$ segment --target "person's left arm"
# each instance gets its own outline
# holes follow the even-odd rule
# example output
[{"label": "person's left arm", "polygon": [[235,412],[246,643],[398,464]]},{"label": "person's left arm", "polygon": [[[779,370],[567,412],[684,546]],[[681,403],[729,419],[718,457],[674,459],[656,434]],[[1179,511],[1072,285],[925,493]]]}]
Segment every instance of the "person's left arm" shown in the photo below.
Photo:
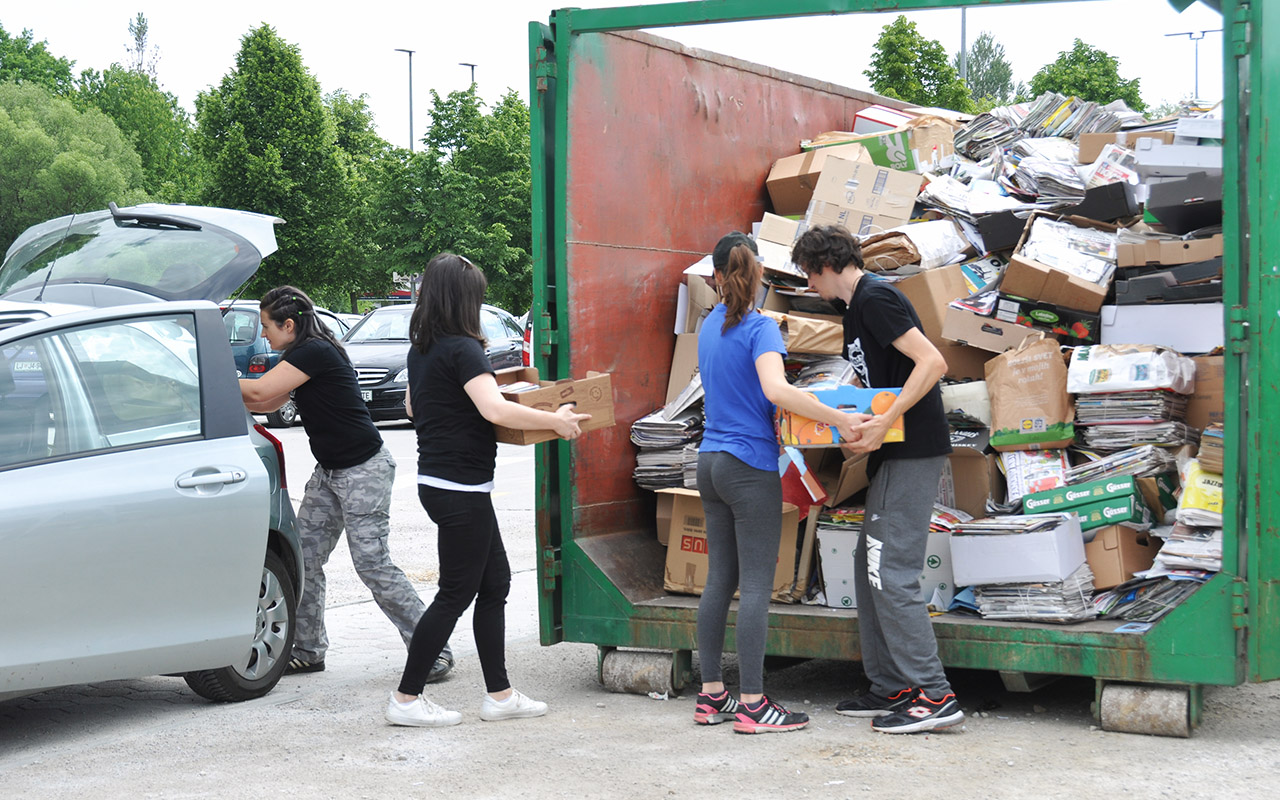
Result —
[{"label": "person's left arm", "polygon": [[913,327],[892,341],[892,346],[912,360],[914,366],[899,394],[889,409],[859,424],[860,438],[848,446],[850,452],[869,452],[879,448],[893,423],[928,393],[938,382],[946,372],[947,366],[945,359],[918,327]]},{"label": "person's left arm", "polygon": [[242,398],[249,412],[265,413],[277,410],[287,402],[292,391],[309,380],[309,376],[291,363],[281,360],[274,367],[257,379],[239,379]]}]

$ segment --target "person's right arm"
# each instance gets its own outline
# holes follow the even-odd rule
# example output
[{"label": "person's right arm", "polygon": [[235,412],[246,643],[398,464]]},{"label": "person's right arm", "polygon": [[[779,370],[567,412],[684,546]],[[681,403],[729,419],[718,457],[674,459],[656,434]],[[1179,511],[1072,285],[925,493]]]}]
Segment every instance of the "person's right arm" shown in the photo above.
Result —
[{"label": "person's right arm", "polygon": [[817,421],[826,423],[836,428],[845,442],[856,441],[859,435],[856,430],[856,426],[868,419],[869,415],[841,411],[821,402],[812,394],[796,388],[787,382],[781,353],[776,352],[765,352],[756,358],[755,365],[762,389],[767,399],[781,408]]},{"label": "person's right arm", "polygon": [[463,387],[481,415],[490,423],[504,427],[525,430],[553,430],[563,439],[573,439],[580,435],[580,422],[590,419],[590,415],[577,413],[572,405],[565,405],[553,412],[532,408],[510,401],[503,397],[493,374],[485,372],[465,382]]}]

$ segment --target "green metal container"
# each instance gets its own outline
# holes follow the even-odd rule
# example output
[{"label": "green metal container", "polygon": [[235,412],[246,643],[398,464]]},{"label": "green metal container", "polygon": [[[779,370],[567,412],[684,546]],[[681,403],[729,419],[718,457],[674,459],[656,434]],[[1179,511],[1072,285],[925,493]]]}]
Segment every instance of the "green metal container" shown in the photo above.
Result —
[{"label": "green metal container", "polygon": [[[605,656],[615,648],[651,648],[671,655],[671,685],[684,685],[695,640],[696,599],[663,591],[664,548],[656,539],[654,496],[635,487],[629,424],[663,404],[672,354],[677,285],[683,269],[706,254],[721,234],[760,219],[768,204],[762,181],[769,163],[818,131],[845,130],[858,110],[873,103],[895,105],[894,101],[704,51],[633,31],[698,23],[963,5],[943,0],[723,0],[553,13],[548,24],[530,23],[533,191],[535,359],[543,374],[561,379],[594,370],[612,373],[618,424],[569,443],[539,445],[537,502],[542,642],[594,642]],[[934,623],[944,665],[1000,671],[1010,687],[1033,688],[1039,676],[1074,675],[1096,678],[1100,702],[1112,683],[1169,688],[1182,697],[1187,729],[1198,722],[1202,686],[1264,681],[1280,677],[1280,505],[1273,466],[1280,450],[1280,416],[1273,376],[1280,374],[1280,177],[1280,137],[1266,136],[1271,112],[1280,109],[1280,52],[1262,46],[1280,40],[1280,7],[1223,0],[1225,129],[1226,487],[1224,570],[1144,633],[1117,632],[1118,623],[1098,621],[1070,626],[993,622],[945,615]],[[856,611],[773,604],[768,649],[775,655],[859,660]]]}]

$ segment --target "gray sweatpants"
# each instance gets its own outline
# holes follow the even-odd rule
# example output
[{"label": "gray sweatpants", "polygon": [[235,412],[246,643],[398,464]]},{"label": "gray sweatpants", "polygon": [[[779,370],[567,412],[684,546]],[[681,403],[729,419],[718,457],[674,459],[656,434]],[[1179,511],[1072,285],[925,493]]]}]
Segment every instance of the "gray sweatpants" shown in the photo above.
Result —
[{"label": "gray sweatpants", "polygon": [[327,470],[317,465],[307,484],[297,514],[298,528],[304,552],[304,591],[298,613],[293,655],[309,663],[323,660],[329,644],[324,624],[326,581],[323,569],[345,527],[351,557],[357,574],[370,590],[378,606],[396,627],[407,647],[417,623],[425,611],[424,604],[403,572],[391,562],[388,545],[390,500],[396,465],[389,451],[384,447],[366,462],[347,469]]},{"label": "gray sweatpants", "polygon": [[763,665],[768,624],[768,610],[781,536],[781,481],[776,471],[755,469],[725,451],[699,453],[697,479],[705,517],[709,567],[706,584],[698,606],[697,635],[701,677],[704,683],[720,682],[729,606],[736,590],[741,593],[735,627],[736,647],[739,656],[740,694],[763,694]]},{"label": "gray sweatpants", "polygon": [[864,523],[855,554],[855,587],[863,667],[874,693],[886,698],[905,688],[923,689],[933,699],[951,691],[940,661],[932,625],[919,583],[925,557],[933,502],[946,456],[909,459],[889,459],[882,463],[868,489]]}]

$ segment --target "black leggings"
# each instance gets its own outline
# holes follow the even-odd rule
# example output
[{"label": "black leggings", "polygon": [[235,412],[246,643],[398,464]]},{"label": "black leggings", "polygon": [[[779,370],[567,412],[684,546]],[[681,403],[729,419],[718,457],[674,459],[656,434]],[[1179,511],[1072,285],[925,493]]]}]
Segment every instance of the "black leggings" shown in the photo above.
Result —
[{"label": "black leggings", "polygon": [[488,692],[497,693],[510,687],[505,665],[505,605],[510,586],[511,573],[489,493],[452,491],[419,485],[419,499],[431,519],[438,526],[439,586],[436,596],[417,624],[409,648],[407,661],[399,687],[399,692],[416,696],[422,692],[430,669],[448,641],[460,616],[474,599],[473,629],[477,652]]}]

